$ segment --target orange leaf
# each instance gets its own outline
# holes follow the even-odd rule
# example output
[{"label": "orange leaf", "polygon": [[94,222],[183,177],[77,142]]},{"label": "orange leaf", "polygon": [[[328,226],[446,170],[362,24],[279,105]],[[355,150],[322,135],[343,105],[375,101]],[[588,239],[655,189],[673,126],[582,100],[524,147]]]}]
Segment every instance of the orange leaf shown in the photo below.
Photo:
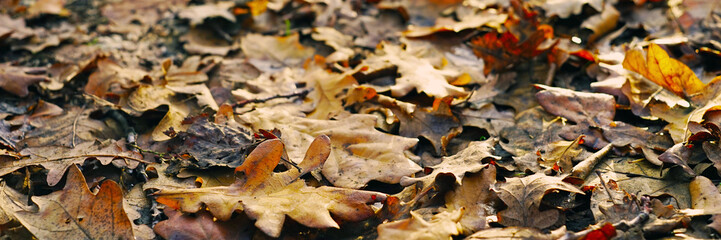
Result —
[{"label": "orange leaf", "polygon": [[669,57],[665,50],[656,44],[651,43],[648,49],[647,56],[644,58],[642,51],[636,49],[628,51],[623,62],[623,67],[628,70],[638,73],[657,84],[681,97],[689,97],[699,93],[704,89],[704,84],[698,79],[690,68],[681,62],[675,59]]}]

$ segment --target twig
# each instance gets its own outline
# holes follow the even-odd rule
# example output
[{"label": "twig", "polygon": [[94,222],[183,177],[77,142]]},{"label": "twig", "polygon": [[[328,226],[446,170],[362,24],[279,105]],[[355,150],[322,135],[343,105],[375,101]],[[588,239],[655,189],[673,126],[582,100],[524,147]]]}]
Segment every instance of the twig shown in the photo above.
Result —
[{"label": "twig", "polygon": [[311,89],[307,89],[300,92],[290,94],[282,95],[277,95],[266,98],[258,99],[252,99],[240,101],[233,104],[232,107],[241,107],[250,103],[261,103],[269,101],[274,99],[285,98],[300,97],[304,97],[309,93]]},{"label": "twig", "polygon": [[76,144],[75,143],[76,135],[77,123],[80,116],[84,111],[87,105],[87,103],[85,103],[79,112],[76,116],[73,122],[72,132],[71,145],[72,148],[75,148]]},{"label": "twig", "polygon": [[605,146],[582,161],[575,166],[573,168],[570,175],[581,179],[585,179],[590,173],[590,172],[598,163],[610,150],[613,147],[610,143]]},{"label": "twig", "polygon": [[610,191],[607,185],[603,179],[601,173],[599,171],[595,171],[595,172],[599,178],[600,181],[602,185],[606,191],[611,201],[614,205],[618,205],[617,204],[614,199],[613,195],[611,195]]},{"label": "twig", "polygon": [[44,160],[48,162],[51,161],[58,161],[67,159],[78,158],[100,157],[110,157],[117,158],[128,159],[148,164],[153,163],[144,160],[132,157],[118,155],[108,154],[82,154],[84,155],[67,156],[65,157],[55,158]]}]

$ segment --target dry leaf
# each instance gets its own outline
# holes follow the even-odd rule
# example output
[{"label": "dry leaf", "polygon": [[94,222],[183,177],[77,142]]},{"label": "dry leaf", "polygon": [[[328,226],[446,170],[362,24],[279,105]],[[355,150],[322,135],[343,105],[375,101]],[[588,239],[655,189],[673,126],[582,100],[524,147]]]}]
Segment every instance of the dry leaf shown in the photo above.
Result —
[{"label": "dry leaf", "polygon": [[436,176],[442,173],[451,173],[455,178],[457,183],[461,184],[461,181],[466,173],[470,173],[477,172],[489,165],[481,161],[488,158],[495,160],[499,160],[501,158],[492,154],[498,139],[492,138],[484,141],[474,141],[469,143],[468,147],[454,155],[449,157],[444,157],[441,163],[431,167],[434,170],[429,174],[425,176],[416,178],[403,178],[401,181],[401,185],[407,186],[416,182],[423,182],[425,186],[429,186],[435,180]]},{"label": "dry leaf", "polygon": [[373,216],[373,211],[365,204],[385,200],[385,195],[381,193],[338,188],[325,186],[318,188],[306,186],[304,181],[295,181],[299,176],[312,170],[322,164],[330,153],[330,138],[320,135],[311,145],[303,161],[299,165],[302,172],[294,168],[282,173],[271,172],[279,162],[283,153],[283,144],[277,139],[268,140],[262,143],[248,156],[243,164],[236,169],[236,173],[240,176],[233,185],[226,187],[201,188],[197,189],[162,190],[155,194],[158,202],[186,212],[196,212],[204,206],[216,217],[221,220],[228,220],[234,211],[243,211],[252,219],[256,219],[255,225],[271,237],[279,237],[286,215],[305,226],[317,228],[339,227],[331,214],[337,219],[348,221],[357,221]]},{"label": "dry leaf", "polygon": [[251,239],[250,222],[245,218],[237,216],[227,221],[215,221],[213,216],[206,211],[200,211],[191,216],[183,214],[171,208],[165,208],[164,213],[169,219],[158,222],[154,228],[156,233],[165,239],[187,239],[191,240],[214,239],[224,240],[237,239]]},{"label": "dry leaf", "polygon": [[27,148],[20,152],[27,157],[14,161],[0,161],[0,176],[2,176],[24,167],[35,165],[40,165],[48,169],[47,180],[48,185],[53,186],[57,184],[61,179],[66,169],[71,165],[83,163],[87,158],[96,158],[104,165],[112,163],[119,167],[127,167],[131,169],[136,168],[143,158],[141,154],[127,149],[125,140],[116,141],[114,140],[108,140],[104,142],[93,141],[83,142],[72,148],[60,146],[44,146]]},{"label": "dry leaf", "polygon": [[634,49],[627,52],[623,64],[624,68],[640,74],[666,89],[683,98],[689,98],[699,93],[704,89],[704,85],[690,68],[681,62],[670,57],[665,50],[656,44],[650,43],[646,57],[642,50]]},{"label": "dry leaf", "polygon": [[506,226],[529,227],[543,229],[552,225],[559,219],[559,211],[555,209],[540,211],[539,207],[542,199],[545,194],[551,190],[560,190],[575,193],[583,194],[584,193],[571,184],[563,182],[561,178],[547,176],[542,173],[535,174],[521,178],[509,178],[506,183],[500,185],[497,190],[499,198],[509,207],[505,210],[498,212],[499,222]]},{"label": "dry leaf", "polygon": [[450,239],[454,236],[460,234],[460,224],[458,223],[463,213],[463,209],[458,209],[454,211],[446,211],[436,214],[428,221],[424,220],[422,216],[415,212],[411,212],[411,218],[392,222],[384,223],[378,226],[378,239],[412,239],[416,240],[425,239]]},{"label": "dry leaf", "polygon": [[290,159],[302,159],[303,149],[307,148],[315,136],[324,134],[331,137],[332,153],[322,169],[323,175],[335,186],[358,189],[366,185],[369,181],[374,180],[389,183],[398,183],[403,176],[408,176],[421,170],[421,167],[411,160],[412,154],[407,152],[411,148],[416,145],[418,140],[414,138],[408,138],[387,134],[374,129],[376,117],[372,115],[360,114],[355,114],[339,120],[316,120],[293,116],[285,111],[262,109],[257,110],[240,116],[241,121],[251,125],[255,132],[261,129],[279,129],[282,134],[282,139],[286,144],[287,151]]},{"label": "dry leaf", "polygon": [[498,198],[491,188],[496,182],[496,167],[490,164],[488,167],[475,174],[470,174],[462,179],[462,184],[455,189],[445,194],[445,205],[448,210],[452,211],[460,209],[464,209],[463,213],[459,222],[462,228],[461,233],[467,235],[489,227],[486,217],[495,214],[494,203]]},{"label": "dry leaf", "polygon": [[[414,90],[420,93],[422,92],[430,96],[440,98],[448,96],[460,97],[467,95],[464,89],[450,84],[447,81],[460,75],[455,71],[450,71],[441,69],[437,69],[427,60],[417,57],[406,51],[400,46],[383,42],[379,46],[375,54],[369,56],[359,65],[353,70],[366,74],[374,73],[389,68],[396,67],[398,72],[401,76],[395,79],[395,85],[390,86],[391,95],[395,97],[402,97]],[[386,87],[373,86],[377,91],[382,92],[386,90]]]},{"label": "dry leaf", "polygon": [[46,73],[44,68],[32,68],[11,66],[9,63],[4,63],[0,65],[0,88],[13,94],[22,97],[28,96],[29,92],[28,87],[33,84],[50,80],[42,74]]},{"label": "dry leaf", "polygon": [[241,43],[241,49],[244,54],[250,58],[250,62],[258,68],[268,72],[275,68],[289,66],[298,66],[305,60],[313,55],[314,49],[305,47],[299,43],[299,34],[295,33],[287,36],[266,36],[258,34],[249,34],[242,38]]},{"label": "dry leaf", "polygon": [[568,18],[571,14],[576,15],[580,14],[584,5],[587,4],[592,7],[598,11],[602,11],[604,7],[603,5],[604,1],[602,0],[546,0],[542,7],[546,10],[546,16],[549,17],[553,16],[557,16],[561,18]]},{"label": "dry leaf", "polygon": [[89,190],[85,179],[78,167],[74,165],[69,168],[67,180],[65,186],[62,191],[58,191],[45,196],[35,196],[31,198],[39,207],[37,212],[20,211],[15,213],[20,222],[37,237],[41,239],[71,239],[75,238],[98,239],[108,238],[115,239],[134,239],[131,223],[123,207],[123,192],[118,184],[109,180],[103,181],[98,192],[94,194]]},{"label": "dry leaf", "polygon": [[250,131],[240,126],[235,126],[231,124],[219,124],[208,122],[208,119],[200,119],[189,125],[186,131],[180,132],[167,143],[170,148],[172,153],[183,154],[190,154],[194,159],[194,161],[180,161],[182,165],[202,169],[206,169],[215,166],[225,166],[234,168],[240,166],[243,162],[254,140]]}]

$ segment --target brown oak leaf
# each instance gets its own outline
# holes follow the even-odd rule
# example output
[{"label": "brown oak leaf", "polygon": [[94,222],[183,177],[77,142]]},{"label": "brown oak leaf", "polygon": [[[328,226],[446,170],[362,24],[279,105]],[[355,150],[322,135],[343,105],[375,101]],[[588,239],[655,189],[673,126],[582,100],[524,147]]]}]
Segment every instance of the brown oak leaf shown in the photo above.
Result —
[{"label": "brown oak leaf", "polygon": [[328,161],[323,165],[322,174],[335,186],[358,189],[366,185],[369,181],[374,180],[389,183],[398,183],[403,176],[408,176],[423,169],[411,160],[412,154],[407,151],[418,143],[418,139],[402,137],[381,132],[375,129],[376,117],[372,115],[362,114],[356,114],[337,120],[318,120],[292,116],[288,112],[269,109],[258,109],[240,116],[242,122],[252,126],[253,130],[276,128],[280,130],[290,159],[302,159],[304,150],[311,143],[315,136],[324,134],[330,136],[332,150]]},{"label": "brown oak leaf", "polygon": [[575,193],[583,194],[584,193],[571,184],[563,182],[561,178],[547,176],[542,173],[535,174],[521,178],[514,178],[508,179],[506,183],[500,185],[497,191],[500,198],[509,208],[498,213],[499,222],[506,226],[531,227],[541,229],[551,226],[559,219],[559,210],[553,209],[542,211],[539,209],[543,196],[551,190],[560,190]]},{"label": "brown oak leaf", "polygon": [[157,223],[154,228],[155,232],[160,236],[166,239],[190,239],[194,240],[209,239],[251,239],[250,224],[247,218],[240,216],[234,217],[227,221],[215,221],[213,216],[206,211],[200,211],[193,216],[186,215],[171,208],[165,208],[164,212],[169,219]]},{"label": "brown oak leaf", "polygon": [[29,86],[42,81],[50,81],[47,77],[42,74],[46,73],[44,68],[38,68],[18,67],[5,63],[0,64],[0,88],[13,94],[22,97],[26,97],[29,93],[28,87]]},{"label": "brown oak leaf", "polygon": [[39,239],[71,239],[75,238],[96,239],[134,239],[132,225],[123,207],[123,192],[118,184],[110,180],[103,181],[98,192],[94,194],[89,189],[85,178],[77,166],[73,165],[69,168],[66,184],[62,191],[57,191],[45,196],[35,196],[31,198],[39,207],[38,212],[20,211],[15,213],[18,220]]},{"label": "brown oak leaf", "polygon": [[205,206],[214,216],[221,220],[228,220],[234,211],[243,211],[252,219],[256,220],[255,225],[271,237],[279,237],[286,215],[299,223],[309,227],[318,228],[340,227],[335,219],[346,221],[359,221],[371,216],[375,213],[365,204],[386,199],[385,194],[374,192],[323,186],[318,188],[307,186],[303,180],[296,181],[298,177],[320,166],[330,153],[331,141],[327,136],[320,135],[311,145],[304,159],[299,165],[300,170],[295,168],[278,174],[272,171],[278,164],[283,154],[283,143],[278,139],[267,140],[259,145],[236,170],[238,178],[233,185],[226,187],[217,187],[190,189],[161,190],[155,194],[158,202],[185,212],[196,212]]}]

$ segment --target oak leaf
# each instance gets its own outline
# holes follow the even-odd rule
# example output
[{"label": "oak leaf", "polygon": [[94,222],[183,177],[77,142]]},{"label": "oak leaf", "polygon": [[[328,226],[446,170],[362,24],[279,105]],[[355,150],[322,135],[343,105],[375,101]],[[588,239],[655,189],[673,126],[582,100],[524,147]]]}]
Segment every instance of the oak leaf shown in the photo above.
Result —
[{"label": "oak leaf", "polygon": [[29,93],[28,86],[44,81],[50,81],[47,77],[42,74],[46,73],[44,68],[32,68],[11,66],[10,64],[4,63],[0,65],[0,88],[13,94],[22,97],[26,97]]},{"label": "oak leaf", "polygon": [[424,220],[422,216],[415,212],[411,212],[411,218],[392,222],[384,223],[378,226],[378,239],[451,239],[453,235],[458,235],[460,232],[460,224],[458,223],[463,213],[463,209],[458,209],[454,211],[446,211],[436,214],[428,221]]},{"label": "oak leaf", "polygon": [[266,36],[259,34],[249,34],[241,39],[241,48],[244,54],[248,57],[250,62],[258,68],[266,72],[272,71],[278,67],[289,66],[298,66],[305,60],[313,55],[314,49],[302,46],[299,40],[299,35],[295,33],[287,36]]},{"label": "oak leaf", "polygon": [[200,119],[192,123],[186,131],[180,132],[168,142],[168,146],[171,148],[173,153],[181,154],[189,154],[195,159],[188,161],[181,161],[182,164],[196,168],[205,169],[214,166],[226,166],[234,168],[239,166],[243,163],[244,159],[253,143],[253,137],[249,130],[242,127],[228,124],[218,124],[210,122],[206,119]]},{"label": "oak leaf", "polygon": [[258,109],[240,116],[241,121],[251,126],[256,131],[260,129],[279,129],[282,134],[282,139],[286,144],[289,159],[303,159],[303,149],[307,148],[315,136],[324,134],[331,137],[332,153],[322,169],[323,175],[335,186],[358,189],[366,185],[369,181],[374,180],[389,183],[398,183],[403,176],[408,176],[421,170],[421,167],[411,160],[412,154],[407,152],[411,148],[419,141],[415,138],[409,138],[397,136],[381,132],[375,129],[376,117],[372,115],[362,114],[356,114],[337,120],[317,120],[294,116],[285,111],[281,111],[265,109]]},{"label": "oak leaf", "polygon": [[445,206],[450,211],[460,209],[464,209],[463,213],[459,222],[462,228],[461,234],[470,234],[489,227],[486,217],[495,214],[495,209],[493,205],[498,198],[495,192],[490,189],[496,182],[496,167],[490,164],[488,167],[483,169],[479,172],[463,178],[462,184],[445,195]]},{"label": "oak leaf", "polygon": [[474,53],[478,56],[483,58],[484,62],[484,74],[488,75],[493,70],[503,70],[522,60],[534,57],[545,51],[536,49],[547,39],[548,31],[552,28],[539,28],[526,39],[522,42],[515,35],[509,31],[501,33],[491,32],[475,38],[471,40],[470,44],[473,48]]},{"label": "oak leaf", "polygon": [[27,148],[19,152],[26,157],[13,161],[4,161],[0,162],[0,177],[23,167],[35,165],[40,165],[48,169],[47,180],[48,185],[53,186],[59,182],[68,166],[82,163],[89,158],[96,158],[104,165],[112,163],[117,166],[121,167],[136,168],[143,158],[141,154],[127,149],[125,140],[107,140],[103,142],[95,141],[82,142],[73,148],[58,146],[47,146]]},{"label": "oak leaf", "polygon": [[561,18],[568,18],[571,14],[577,15],[581,13],[583,5],[587,4],[597,10],[602,12],[604,1],[600,0],[546,0],[542,7],[546,10],[546,16],[550,17],[555,15]]},{"label": "oak leaf", "polygon": [[283,154],[283,143],[278,139],[267,140],[259,145],[235,171],[240,176],[233,185],[226,187],[216,187],[192,189],[161,190],[155,194],[158,202],[185,212],[196,212],[205,206],[216,217],[221,220],[228,220],[234,211],[243,211],[252,219],[256,220],[255,225],[271,237],[279,237],[286,215],[304,225],[315,228],[339,227],[334,218],[346,221],[357,221],[373,216],[373,211],[365,204],[385,200],[385,194],[374,192],[323,186],[318,188],[308,186],[298,177],[320,166],[330,154],[331,143],[328,137],[320,135],[311,145],[303,161],[298,165],[299,169],[294,168],[282,173],[274,173],[273,169],[277,166]]},{"label": "oak leaf", "polygon": [[250,223],[247,219],[240,216],[233,217],[228,221],[215,221],[213,216],[206,211],[201,211],[192,216],[186,215],[171,208],[165,208],[164,213],[169,219],[159,222],[155,225],[154,229],[156,233],[165,239],[191,239],[195,240],[208,239],[251,239]]},{"label": "oak leaf", "polygon": [[[375,54],[369,56],[359,65],[354,70],[366,74],[374,73],[389,68],[396,67],[400,77],[395,79],[395,85],[389,87],[392,96],[396,97],[400,97],[404,96],[413,90],[420,93],[422,92],[430,96],[439,98],[449,96],[459,97],[468,95],[463,88],[451,85],[447,82],[461,74],[457,73],[459,72],[437,69],[427,60],[416,56],[406,51],[400,46],[384,42],[379,45]],[[380,92],[387,90],[386,87],[373,86]]]},{"label": "oak leaf", "polygon": [[468,147],[452,156],[444,157],[441,163],[431,167],[434,170],[429,174],[423,177],[411,178],[403,178],[400,183],[405,186],[418,182],[424,182],[424,186],[429,186],[440,173],[451,173],[455,178],[456,182],[460,184],[465,174],[470,173],[477,172],[486,167],[488,164],[481,161],[487,159],[499,160],[501,158],[492,154],[498,139],[492,138],[484,141],[474,141],[469,143]]},{"label": "oak leaf", "polygon": [[657,84],[683,98],[688,98],[699,93],[704,89],[704,85],[690,68],[681,62],[670,57],[663,48],[656,44],[650,43],[645,57],[643,51],[638,49],[629,50],[623,62],[623,67],[628,70],[638,73]]},{"label": "oak leaf", "polygon": [[541,229],[551,226],[559,219],[559,211],[555,209],[540,211],[541,200],[545,194],[552,190],[560,190],[575,193],[583,194],[584,193],[571,184],[563,182],[560,178],[547,176],[542,173],[535,174],[521,178],[509,178],[506,183],[500,185],[497,190],[499,198],[509,207],[505,210],[498,213],[500,223],[506,226],[531,227]]},{"label": "oak leaf", "polygon": [[85,178],[77,166],[72,165],[69,169],[65,186],[62,191],[57,191],[45,196],[35,196],[31,198],[39,207],[38,212],[21,211],[14,213],[19,221],[39,239],[70,239],[74,238],[97,239],[134,239],[132,225],[123,207],[123,192],[119,185],[111,180],[103,181],[98,192],[94,194],[89,189]]}]

